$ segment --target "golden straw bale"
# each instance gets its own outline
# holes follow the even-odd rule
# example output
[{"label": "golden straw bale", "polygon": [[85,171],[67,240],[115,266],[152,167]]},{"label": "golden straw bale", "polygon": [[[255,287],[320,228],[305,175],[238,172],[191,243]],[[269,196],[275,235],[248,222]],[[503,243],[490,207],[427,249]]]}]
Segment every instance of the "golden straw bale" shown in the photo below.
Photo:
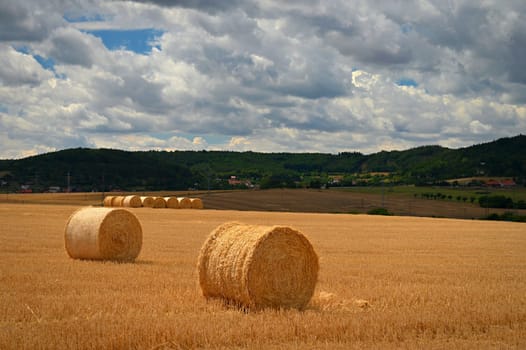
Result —
[{"label": "golden straw bale", "polygon": [[199,198],[190,198],[191,204],[191,208],[194,209],[203,209],[203,203],[201,199]]},{"label": "golden straw bale", "polygon": [[122,204],[123,207],[131,207],[135,208],[140,207],[142,206],[142,202],[139,196],[133,195],[129,195],[124,198]]},{"label": "golden straw bale", "polygon": [[65,231],[65,247],[68,254],[71,258],[80,259],[121,260],[133,260],[139,255],[142,245],[142,229],[139,220],[130,212],[124,209],[96,207],[86,207],[78,210],[71,215],[66,224]]},{"label": "golden straw bale", "polygon": [[190,198],[184,197],[177,197],[177,199],[179,203],[179,208],[188,209],[189,209],[193,206],[191,206],[191,202]]},{"label": "golden straw bale", "polygon": [[318,257],[308,239],[301,233],[289,227],[251,225],[234,222],[230,222],[219,226],[210,235],[202,246],[198,260],[198,270],[200,286],[205,297],[218,297],[245,307],[251,307],[304,308],[312,297],[316,285],[319,266]]},{"label": "golden straw bale", "polygon": [[164,197],[166,203],[166,207],[169,208],[178,209],[179,207],[179,203],[177,199],[178,198],[172,197]]},{"label": "golden straw bale", "polygon": [[154,197],[152,204],[152,208],[166,208],[166,202],[164,198],[162,197]]},{"label": "golden straw bale", "polygon": [[123,201],[125,197],[123,196],[114,196],[111,202],[111,206],[114,207],[122,207],[123,205]]},{"label": "golden straw bale", "polygon": [[103,206],[106,207],[111,207],[112,205],[112,201],[114,197],[115,196],[106,196],[103,201]]},{"label": "golden straw bale", "polygon": [[152,207],[153,205],[154,197],[148,196],[142,196],[140,197],[142,204],[142,206],[145,207]]}]

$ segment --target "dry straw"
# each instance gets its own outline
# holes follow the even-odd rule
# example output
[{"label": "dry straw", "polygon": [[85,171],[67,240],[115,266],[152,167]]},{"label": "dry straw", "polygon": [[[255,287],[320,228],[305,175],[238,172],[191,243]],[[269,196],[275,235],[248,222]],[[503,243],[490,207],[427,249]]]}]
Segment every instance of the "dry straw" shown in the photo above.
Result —
[{"label": "dry straw", "polygon": [[65,247],[69,256],[76,259],[122,260],[133,260],[139,255],[142,245],[142,229],[139,220],[130,212],[124,209],[107,208],[99,207],[87,207],[78,210],[71,215],[66,224],[65,231]]},{"label": "dry straw", "polygon": [[124,198],[122,204],[123,207],[131,207],[135,208],[140,207],[142,206],[142,202],[139,196],[134,195],[130,195],[125,197]]},{"label": "dry straw", "polygon": [[103,201],[103,206],[106,207],[111,207],[112,205],[112,201],[114,197],[115,196],[106,196]]},{"label": "dry straw", "polygon": [[169,208],[175,209],[179,208],[179,203],[177,199],[178,198],[172,197],[164,197],[166,203],[166,207]]},{"label": "dry straw", "polygon": [[111,202],[111,206],[114,207],[122,207],[123,205],[123,201],[125,197],[123,196],[116,196],[112,198]]},{"label": "dry straw", "polygon": [[191,206],[192,209],[203,209],[203,203],[201,199],[199,198],[190,198]]},{"label": "dry straw", "polygon": [[313,297],[311,301],[311,305],[316,309],[327,311],[340,311],[351,312],[356,309],[368,310],[371,306],[368,300],[360,299],[354,299],[348,300],[340,297],[333,293],[321,291],[317,295]]},{"label": "dry straw", "polygon": [[142,196],[140,197],[142,204],[142,206],[145,207],[152,207],[153,205],[154,197],[148,196]]},{"label": "dry straw", "polygon": [[165,208],[166,206],[166,202],[164,198],[162,197],[154,197],[152,204],[152,208]]},{"label": "dry straw", "polygon": [[198,270],[200,286],[205,297],[218,297],[245,307],[304,308],[312,297],[316,285],[319,266],[318,257],[308,239],[301,233],[289,227],[249,225],[235,222],[230,222],[217,227],[210,235],[202,246],[198,260]]},{"label": "dry straw", "polygon": [[177,199],[179,203],[179,208],[186,209],[190,209],[192,206],[190,198],[184,197],[177,197]]}]

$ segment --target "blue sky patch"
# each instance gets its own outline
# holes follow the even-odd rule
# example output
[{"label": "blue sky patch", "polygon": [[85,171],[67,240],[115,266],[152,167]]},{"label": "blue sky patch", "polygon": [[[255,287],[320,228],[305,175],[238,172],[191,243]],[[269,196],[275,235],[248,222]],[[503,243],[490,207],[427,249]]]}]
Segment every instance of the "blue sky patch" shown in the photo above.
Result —
[{"label": "blue sky patch", "polygon": [[30,55],[31,54],[29,48],[26,46],[22,45],[20,46],[13,46],[13,47],[16,51],[21,53]]},{"label": "blue sky patch", "polygon": [[407,34],[413,31],[413,27],[412,25],[408,23],[405,23],[401,25],[400,28],[402,32],[402,33]]},{"label": "blue sky patch", "polygon": [[51,58],[46,58],[42,56],[38,55],[33,55],[33,56],[38,63],[45,69],[53,71],[55,71],[55,63],[53,59]]},{"label": "blue sky patch", "polygon": [[154,47],[154,40],[162,35],[163,31],[151,28],[147,29],[123,30],[87,30],[86,32],[98,37],[102,40],[105,46],[110,50],[116,50],[123,49],[135,52],[141,54],[147,54],[151,52],[152,47]]},{"label": "blue sky patch", "polygon": [[415,80],[408,78],[402,78],[396,82],[397,85],[402,86],[406,86],[417,87],[418,85],[418,84]]},{"label": "blue sky patch", "polygon": [[29,55],[30,55],[45,69],[50,70],[54,72],[55,70],[55,63],[53,59],[51,58],[46,58],[42,56],[37,54],[33,54],[30,49],[26,46],[15,46],[14,49],[19,52]]},{"label": "blue sky patch", "polygon": [[106,18],[99,14],[97,14],[90,16],[81,15],[83,16],[76,16],[71,14],[67,14],[62,17],[68,22],[73,23],[91,22],[98,21],[104,21],[107,19]]}]

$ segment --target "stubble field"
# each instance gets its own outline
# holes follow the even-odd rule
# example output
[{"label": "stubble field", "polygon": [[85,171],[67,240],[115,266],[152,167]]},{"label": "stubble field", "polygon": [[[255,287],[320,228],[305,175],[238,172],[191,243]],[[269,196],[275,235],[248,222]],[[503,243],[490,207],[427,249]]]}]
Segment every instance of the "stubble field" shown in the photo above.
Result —
[{"label": "stubble field", "polygon": [[[0,209],[0,349],[216,349],[239,348],[262,349],[334,349],[397,348],[420,349],[526,348],[526,228],[525,224],[463,220],[335,214],[289,213],[220,210],[128,209],[138,217],[143,229],[143,248],[135,263],[122,263],[72,260],[64,250],[64,228],[67,218],[80,206],[2,203]],[[233,220],[255,224],[291,226],[301,231],[309,238],[320,258],[319,279],[314,298],[305,310],[269,310],[246,312],[224,305],[220,300],[204,300],[198,287],[196,265],[200,248],[208,234],[220,224]],[[367,300],[368,307],[356,302],[360,299]]]}]

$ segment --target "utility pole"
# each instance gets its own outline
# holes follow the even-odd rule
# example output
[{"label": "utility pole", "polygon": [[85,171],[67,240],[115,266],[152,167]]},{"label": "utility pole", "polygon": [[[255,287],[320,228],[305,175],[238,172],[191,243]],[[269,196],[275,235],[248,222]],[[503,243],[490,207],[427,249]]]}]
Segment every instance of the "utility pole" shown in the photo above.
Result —
[{"label": "utility pole", "polygon": [[382,208],[386,207],[385,206],[385,194],[384,183],[382,180],[381,191]]},{"label": "utility pole", "polygon": [[210,180],[211,174],[211,169],[209,164],[207,164],[207,186],[208,194],[210,194],[210,186],[211,178]]},{"label": "utility pole", "polygon": [[104,200],[105,196],[105,173],[103,170],[102,177],[102,200]]},{"label": "utility pole", "polygon": [[67,192],[69,193],[71,192],[70,181],[70,173],[68,170],[67,177]]}]

